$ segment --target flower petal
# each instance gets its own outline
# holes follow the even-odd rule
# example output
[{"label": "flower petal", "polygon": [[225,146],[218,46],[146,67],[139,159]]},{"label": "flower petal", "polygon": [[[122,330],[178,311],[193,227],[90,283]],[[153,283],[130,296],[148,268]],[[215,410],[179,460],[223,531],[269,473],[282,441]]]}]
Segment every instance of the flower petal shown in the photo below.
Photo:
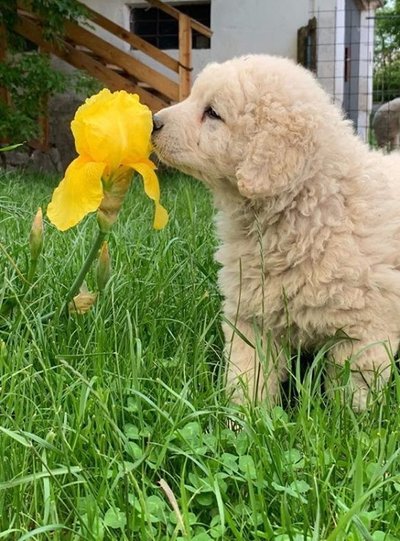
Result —
[{"label": "flower petal", "polygon": [[168,221],[168,214],[165,208],[160,203],[160,192],[158,178],[154,171],[155,167],[153,163],[149,160],[144,161],[131,164],[129,165],[143,177],[145,194],[155,202],[155,212],[153,226],[156,229],[160,229],[164,228]]},{"label": "flower petal", "polygon": [[47,215],[50,220],[59,230],[63,231],[77,224],[85,215],[96,210],[99,206],[103,197],[103,190],[101,180],[102,175],[106,167],[106,163],[100,163],[90,162],[80,156],[70,164],[65,173],[65,177],[54,191],[52,199],[47,208]]},{"label": "flower petal", "polygon": [[85,156],[91,161],[105,162],[113,172],[119,165],[139,161],[148,158],[150,150],[150,139],[152,128],[152,115],[150,109],[140,102],[137,94],[131,94],[123,90],[111,93],[104,90],[88,99],[77,111],[71,125],[78,154]]}]

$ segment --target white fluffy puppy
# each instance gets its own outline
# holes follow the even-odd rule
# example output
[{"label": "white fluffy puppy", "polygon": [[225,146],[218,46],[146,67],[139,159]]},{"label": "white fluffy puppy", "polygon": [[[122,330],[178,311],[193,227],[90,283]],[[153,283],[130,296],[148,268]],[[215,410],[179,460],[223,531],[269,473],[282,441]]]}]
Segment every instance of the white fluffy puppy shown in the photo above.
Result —
[{"label": "white fluffy puppy", "polygon": [[371,387],[380,388],[390,376],[390,357],[386,348],[396,351],[400,341],[400,156],[388,156],[372,151],[361,141],[311,73],[287,59],[262,55],[251,55],[207,66],[197,79],[189,97],[179,104],[166,108],[155,115],[153,138],[155,149],[162,161],[200,179],[212,190],[217,211],[217,231],[221,241],[216,257],[221,266],[219,284],[224,297],[224,316],[232,325],[224,324],[229,358],[227,380],[236,400],[241,400],[246,392],[254,398],[274,400],[287,371],[283,355],[276,355],[273,363],[265,353],[271,338],[275,345],[288,337],[294,346],[317,347],[341,330],[348,338],[336,341],[330,351],[331,362],[327,363],[328,381],[335,382],[335,366],[350,362],[353,407],[365,410]]}]

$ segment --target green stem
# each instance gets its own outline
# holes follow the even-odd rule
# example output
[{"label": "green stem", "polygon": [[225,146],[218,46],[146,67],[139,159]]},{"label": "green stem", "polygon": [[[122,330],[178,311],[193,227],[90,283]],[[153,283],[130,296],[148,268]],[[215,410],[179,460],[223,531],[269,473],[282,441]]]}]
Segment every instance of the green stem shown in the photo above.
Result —
[{"label": "green stem", "polygon": [[27,281],[26,288],[27,290],[32,284],[33,280],[36,270],[38,262],[38,259],[31,259],[30,262],[29,269],[27,277]]},{"label": "green stem", "polygon": [[68,306],[68,304],[73,298],[79,290],[91,265],[96,258],[103,242],[107,236],[107,232],[99,230],[92,246],[84,262],[82,267],[73,283],[70,288],[66,296],[62,311],[63,312]]}]

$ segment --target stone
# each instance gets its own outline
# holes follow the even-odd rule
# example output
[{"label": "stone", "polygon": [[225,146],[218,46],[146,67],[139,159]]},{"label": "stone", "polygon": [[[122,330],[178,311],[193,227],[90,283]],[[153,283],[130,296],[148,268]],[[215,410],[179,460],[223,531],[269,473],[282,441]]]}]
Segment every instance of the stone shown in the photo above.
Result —
[{"label": "stone", "polygon": [[72,93],[64,93],[52,97],[49,101],[49,134],[50,144],[58,150],[63,171],[65,170],[71,162],[77,155],[72,134],[70,125],[73,118],[78,107],[83,103],[83,99]]},{"label": "stone", "polygon": [[63,168],[62,163],[60,158],[60,154],[58,149],[54,147],[44,151],[38,150],[34,150],[31,155],[27,167],[32,171],[51,173],[63,174]]},{"label": "stone", "polygon": [[377,142],[378,146],[382,148],[386,148],[388,151],[400,149],[400,97],[385,103],[379,107],[375,113],[372,124]]},{"label": "stone", "polygon": [[24,167],[28,164],[30,156],[28,150],[23,150],[17,149],[19,150],[7,151],[2,154],[2,158],[3,156],[7,167]]}]

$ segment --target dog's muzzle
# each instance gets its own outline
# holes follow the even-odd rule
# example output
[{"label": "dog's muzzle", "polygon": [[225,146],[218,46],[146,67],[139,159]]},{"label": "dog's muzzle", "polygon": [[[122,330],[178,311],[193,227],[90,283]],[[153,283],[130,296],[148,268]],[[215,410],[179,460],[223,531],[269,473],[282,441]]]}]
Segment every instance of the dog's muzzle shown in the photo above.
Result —
[{"label": "dog's muzzle", "polygon": [[153,114],[152,118],[153,122],[153,126],[152,133],[153,133],[160,130],[163,126],[164,125],[162,121],[157,114]]}]

